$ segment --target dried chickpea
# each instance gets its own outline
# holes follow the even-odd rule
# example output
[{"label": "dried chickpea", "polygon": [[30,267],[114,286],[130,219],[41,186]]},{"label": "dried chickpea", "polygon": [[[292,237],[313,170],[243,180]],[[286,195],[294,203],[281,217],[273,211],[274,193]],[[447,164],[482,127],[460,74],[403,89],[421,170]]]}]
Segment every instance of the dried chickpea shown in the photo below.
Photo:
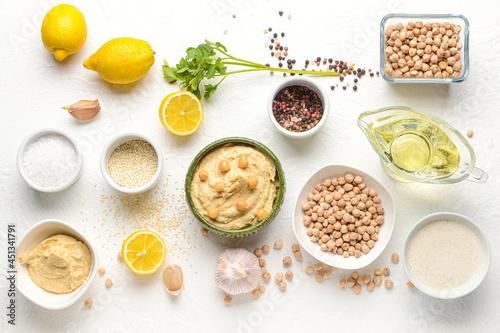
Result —
[{"label": "dried chickpea", "polygon": [[373,282],[369,282],[367,285],[367,289],[371,291],[375,288],[375,283]]},{"label": "dried chickpea", "polygon": [[259,287],[259,291],[262,293],[264,293],[266,288],[264,288],[266,287],[262,285],[260,286]]},{"label": "dried chickpea", "polygon": [[269,245],[266,245],[262,246],[262,252],[267,254],[268,253],[270,252],[270,247]]},{"label": "dried chickpea", "polygon": [[123,255],[121,251],[119,253],[118,251],[117,257],[118,262],[119,261],[123,261]]},{"label": "dried chickpea", "polygon": [[346,279],[341,279],[339,282],[340,287],[343,289],[345,289],[345,288],[347,284],[347,283]]},{"label": "dried chickpea", "polygon": [[351,288],[356,284],[355,280],[351,277],[350,276],[347,280],[347,286]]},{"label": "dried chickpea", "polygon": [[467,135],[470,139],[473,135],[473,131],[472,130],[468,130],[467,133]]},{"label": "dried chickpea", "polygon": [[86,299],[84,303],[85,305],[86,306],[90,308],[91,306],[92,308],[93,302],[91,298],[87,298],[89,299]]},{"label": "dried chickpea", "polygon": [[283,291],[286,290],[286,282],[283,281],[278,284],[279,285],[279,289]]},{"label": "dried chickpea", "polygon": [[254,176],[250,176],[249,178],[248,176],[248,182],[247,184],[250,189],[253,189],[257,187],[258,183],[258,178]]},{"label": "dried chickpea", "polygon": [[382,282],[382,277],[380,276],[376,276],[373,278],[373,282],[376,284],[374,285],[380,285]]},{"label": "dried chickpea", "polygon": [[353,291],[359,294],[361,291],[361,285],[359,284],[357,284],[353,286],[352,289]]},{"label": "dried chickpea", "polygon": [[324,264],[322,263],[318,263],[314,264],[314,266],[315,270],[319,272],[319,271],[323,270],[324,266]]},{"label": "dried chickpea", "polygon": [[262,273],[262,275],[265,275],[267,272],[267,268],[265,267],[261,267]]},{"label": "dried chickpea", "polygon": [[228,305],[229,304],[232,302],[232,298],[230,296],[226,296],[224,299],[224,304]]},{"label": "dried chickpea", "polygon": [[256,298],[260,296],[261,294],[260,290],[258,289],[256,289],[252,291],[252,297]]},{"label": "dried chickpea", "polygon": [[302,256],[301,251],[298,251],[294,253],[294,255],[297,260],[301,260],[302,258]]},{"label": "dried chickpea", "polygon": [[264,274],[263,278],[265,282],[269,282],[271,278],[271,274],[268,272]]},{"label": "dried chickpea", "polygon": [[385,282],[385,287],[389,289],[393,287],[393,281],[390,279],[386,279]]},{"label": "dried chickpea", "polygon": [[308,274],[312,274],[314,272],[314,268],[312,266],[308,266],[305,268],[305,272]]},{"label": "dried chickpea", "polygon": [[286,266],[289,266],[291,264],[292,260],[289,256],[285,256],[283,260],[283,264]]},{"label": "dried chickpea", "polygon": [[219,210],[216,208],[212,208],[207,211],[208,216],[212,219],[217,219],[219,215]]},{"label": "dried chickpea", "polygon": [[266,263],[267,262],[263,259],[259,259],[259,265],[260,267],[264,267]]},{"label": "dried chickpea", "polygon": [[246,156],[241,156],[238,161],[238,167],[242,169],[246,169],[247,168],[249,164],[248,159]]},{"label": "dried chickpea", "polygon": [[200,230],[200,234],[203,236],[207,236],[208,232],[208,230],[204,227],[203,226]]},{"label": "dried chickpea", "polygon": [[408,280],[407,285],[409,289],[413,289],[415,287],[411,281],[409,281]]},{"label": "dried chickpea", "polygon": [[315,272],[315,279],[318,281],[322,281],[324,277],[324,276],[321,272],[317,272],[316,274]]},{"label": "dried chickpea", "polygon": [[200,170],[199,175],[199,177],[201,181],[205,181],[207,180],[209,175],[207,171],[205,170]]},{"label": "dried chickpea", "polygon": [[257,248],[252,252],[254,253],[256,257],[260,258],[261,257],[263,252],[261,248]]},{"label": "dried chickpea", "polygon": [[98,271],[100,275],[101,274],[104,274],[105,273],[105,269],[102,267],[100,267]]},{"label": "dried chickpea", "polygon": [[366,273],[363,277],[363,281],[366,285],[367,284],[371,281],[371,276],[367,274]]},{"label": "dried chickpea", "polygon": [[391,257],[391,260],[396,263],[399,262],[399,255],[397,253],[393,253]]},{"label": "dried chickpea", "polygon": [[284,273],[286,274],[284,274],[286,279],[291,280],[293,277],[293,273],[289,270]]},{"label": "dried chickpea", "polygon": [[229,162],[226,160],[222,160],[221,162],[220,160],[218,167],[221,172],[224,173],[228,172],[231,168]]},{"label": "dried chickpea", "polygon": [[293,245],[292,243],[292,250],[294,253],[298,251],[299,251],[300,247],[299,249],[299,244],[294,243]]},{"label": "dried chickpea", "polygon": [[281,239],[277,239],[274,245],[274,248],[278,249],[282,249],[281,248],[283,244],[283,240]]},{"label": "dried chickpea", "polygon": [[108,287],[112,286],[113,284],[112,280],[108,278],[105,282],[105,285]]},{"label": "dried chickpea", "polygon": [[328,269],[324,269],[323,274],[325,279],[329,279],[332,275],[332,272],[329,270]]},{"label": "dried chickpea", "polygon": [[275,274],[275,280],[278,284],[279,283],[283,281],[283,273],[279,272]]},{"label": "dried chickpea", "polygon": [[379,268],[376,268],[374,271],[375,275],[377,276],[381,276],[383,274],[383,270]]},{"label": "dried chickpea", "polygon": [[357,271],[353,271],[351,275],[352,278],[356,280],[357,279],[359,275]]},{"label": "dried chickpea", "polygon": [[385,269],[384,267],[383,274],[386,276],[390,275],[390,270],[387,266]]}]

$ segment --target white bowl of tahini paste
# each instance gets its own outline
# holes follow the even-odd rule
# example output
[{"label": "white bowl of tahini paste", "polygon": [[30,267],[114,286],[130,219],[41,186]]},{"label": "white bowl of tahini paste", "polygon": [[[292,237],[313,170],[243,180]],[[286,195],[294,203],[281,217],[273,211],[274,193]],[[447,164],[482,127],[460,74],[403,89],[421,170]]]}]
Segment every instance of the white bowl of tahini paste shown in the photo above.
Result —
[{"label": "white bowl of tahini paste", "polygon": [[490,245],[485,235],[473,221],[467,217],[456,213],[448,212],[438,212],[426,216],[417,222],[410,230],[403,245],[402,256],[403,267],[410,280],[418,290],[432,297],[443,299],[454,299],[467,295],[478,287],[484,279],[489,269],[491,261]]}]

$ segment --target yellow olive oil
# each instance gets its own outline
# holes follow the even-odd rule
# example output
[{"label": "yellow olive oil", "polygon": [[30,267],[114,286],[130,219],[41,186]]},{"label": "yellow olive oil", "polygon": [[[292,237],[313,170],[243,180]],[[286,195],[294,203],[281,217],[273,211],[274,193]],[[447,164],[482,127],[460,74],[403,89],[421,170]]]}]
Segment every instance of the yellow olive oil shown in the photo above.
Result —
[{"label": "yellow olive oil", "polygon": [[439,178],[446,177],[455,172],[458,168],[460,161],[460,155],[458,149],[446,133],[438,127],[430,122],[423,119],[407,118],[385,124],[374,129],[375,138],[389,161],[393,163],[396,167],[406,172],[429,178]]}]

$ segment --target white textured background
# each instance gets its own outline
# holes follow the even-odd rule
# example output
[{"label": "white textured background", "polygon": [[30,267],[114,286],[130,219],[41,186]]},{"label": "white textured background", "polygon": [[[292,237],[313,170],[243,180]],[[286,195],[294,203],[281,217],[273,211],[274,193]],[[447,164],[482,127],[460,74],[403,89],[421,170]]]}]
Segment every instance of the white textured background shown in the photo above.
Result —
[{"label": "white textured background", "polygon": [[[88,38],[83,49],[62,63],[57,63],[42,45],[39,31],[42,18],[49,9],[60,1],[39,0],[35,1],[1,1],[0,6],[0,103],[1,107],[0,194],[0,276],[0,332],[151,332],[180,331],[265,332],[319,330],[410,332],[500,332],[499,251],[499,221],[500,149],[497,123],[500,119],[498,110],[500,34],[495,26],[500,8],[496,1],[302,1],[215,0],[211,1],[128,1],[67,1],[78,6],[87,19]],[[284,44],[290,46],[290,56],[300,64],[317,56],[340,58],[376,70],[379,62],[378,27],[381,17],[390,12],[462,13],[469,19],[471,26],[470,52],[471,64],[470,76],[464,83],[449,85],[392,85],[379,78],[362,77],[358,92],[337,90],[330,92],[331,112],[325,128],[315,137],[299,142],[286,139],[278,134],[269,122],[266,109],[268,91],[283,78],[260,73],[228,78],[209,102],[204,102],[205,120],[197,133],[187,138],[175,137],[165,130],[158,119],[158,107],[164,96],[179,89],[162,78],[161,64],[164,58],[175,64],[188,46],[197,46],[206,38],[224,43],[232,54],[263,63],[271,61],[263,29],[271,26],[274,32],[286,32]],[[189,215],[177,230],[168,232],[165,238],[171,243],[178,239],[172,260],[183,266],[186,287],[176,299],[166,294],[159,272],[147,277],[136,276],[115,258],[125,235],[107,239],[125,226],[127,235],[133,230],[127,222],[110,218],[104,227],[99,220],[108,205],[100,202],[102,194],[116,194],[105,184],[99,169],[98,161],[103,143],[116,133],[133,130],[148,133],[161,147],[166,160],[163,179],[169,178],[168,193],[180,198],[186,169],[195,154],[208,143],[220,138],[235,135],[250,137],[268,145],[282,161],[287,179],[287,196],[279,217],[264,231],[242,240],[222,241],[210,234],[207,240],[198,234],[200,225]],[[334,163],[351,165],[366,171],[381,180],[392,192],[396,200],[397,220],[395,231],[387,249],[374,264],[361,271],[372,273],[375,267],[390,266],[395,286],[391,291],[379,286],[372,294],[364,289],[360,296],[338,287],[338,280],[349,272],[336,271],[331,279],[319,283],[304,273],[305,266],[314,263],[305,253],[302,262],[293,262],[291,268],[295,275],[286,292],[279,292],[276,283],[269,283],[265,294],[256,300],[248,296],[235,297],[230,307],[223,304],[224,293],[215,286],[213,279],[215,259],[229,244],[253,250],[280,237],[286,241],[283,249],[265,256],[270,272],[284,271],[281,262],[284,255],[291,255],[291,243],[295,241],[291,225],[292,208],[301,186],[312,172],[325,165]],[[475,135],[470,141],[477,153],[477,165],[489,172],[491,178],[485,186],[468,182],[443,186],[396,183],[384,173],[376,156],[355,123],[360,112],[390,105],[405,105],[436,114],[464,133],[471,128]],[[17,330],[6,323],[6,224],[15,223],[18,240],[36,221],[58,217],[87,232],[99,250],[101,265],[107,269],[106,277],[98,276],[82,299],[63,311],[48,311],[36,306],[17,293]],[[390,253],[400,251],[404,237],[413,223],[428,213],[450,210],[473,218],[489,236],[493,253],[491,270],[483,284],[473,293],[458,300],[444,301],[431,298],[406,287],[407,279],[400,264],[390,263]],[[58,127],[71,132],[85,148],[84,171],[80,181],[61,194],[42,194],[28,189],[16,170],[16,152],[24,136],[42,127]],[[147,76],[137,83],[123,87],[108,84],[82,66],[83,61],[110,38],[128,36],[147,40],[156,52],[156,62]],[[82,99],[100,98],[102,113],[90,123],[80,124],[59,108]],[[83,302],[88,296],[95,300],[92,309],[84,308]],[[328,87],[339,80],[326,77],[319,82]],[[103,282],[107,276],[114,280],[114,286],[106,290]],[[167,216],[179,215],[179,210],[169,207],[164,210]],[[286,13],[279,18],[279,9]]]}]

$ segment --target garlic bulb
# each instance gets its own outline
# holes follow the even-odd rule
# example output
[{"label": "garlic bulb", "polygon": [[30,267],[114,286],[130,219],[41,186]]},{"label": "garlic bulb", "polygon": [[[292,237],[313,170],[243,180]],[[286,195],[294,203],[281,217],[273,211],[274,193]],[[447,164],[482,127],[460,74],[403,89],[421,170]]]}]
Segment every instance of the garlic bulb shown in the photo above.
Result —
[{"label": "garlic bulb", "polygon": [[252,253],[242,248],[228,248],[217,258],[216,266],[215,281],[218,287],[225,291],[228,295],[235,295],[250,292],[256,288],[262,275],[262,271],[259,265],[258,258]]}]

